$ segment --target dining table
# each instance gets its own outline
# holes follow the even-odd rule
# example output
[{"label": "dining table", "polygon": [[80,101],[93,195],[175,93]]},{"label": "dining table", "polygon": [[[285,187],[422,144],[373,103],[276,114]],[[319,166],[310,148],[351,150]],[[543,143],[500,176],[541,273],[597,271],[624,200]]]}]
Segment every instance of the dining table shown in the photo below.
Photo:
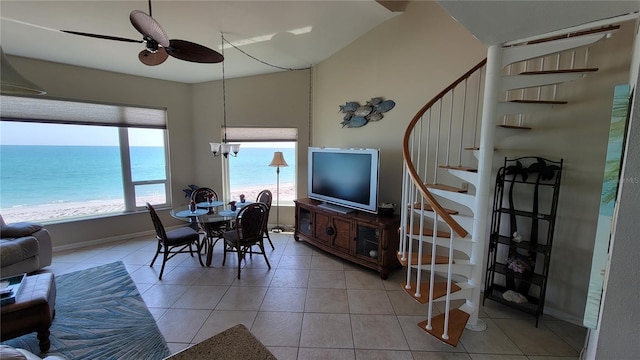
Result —
[{"label": "dining table", "polygon": [[218,240],[222,239],[224,231],[231,229],[231,224],[242,207],[250,203],[248,200],[243,203],[238,201],[236,204],[236,210],[232,211],[229,202],[216,201],[210,202],[205,201],[196,204],[196,211],[191,211],[188,205],[172,208],[170,212],[171,216],[179,220],[187,222],[198,227],[204,231],[204,236],[200,244],[200,248],[205,250],[206,256],[205,266],[211,266],[213,254],[213,249]]}]

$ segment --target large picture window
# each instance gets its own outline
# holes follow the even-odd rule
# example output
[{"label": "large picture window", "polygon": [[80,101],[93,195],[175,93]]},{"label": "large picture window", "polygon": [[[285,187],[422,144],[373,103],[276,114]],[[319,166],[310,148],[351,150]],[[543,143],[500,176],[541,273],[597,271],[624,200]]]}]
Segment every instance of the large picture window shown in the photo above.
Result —
[{"label": "large picture window", "polygon": [[[2,96],[2,118],[0,124],[0,211],[6,222],[25,221],[55,221],[137,211],[144,208],[146,202],[158,205],[168,204],[168,172],[166,148],[166,111],[162,109],[141,109],[129,107],[54,100]],[[55,102],[50,108],[46,118],[28,109],[35,105],[38,109],[50,105]],[[135,113],[146,114],[144,122],[136,121]],[[75,115],[90,110],[87,117]],[[119,111],[103,111],[107,108],[118,108]],[[96,116],[103,110],[102,117]]]},{"label": "large picture window", "polygon": [[227,135],[229,142],[241,144],[238,156],[230,158],[228,164],[228,179],[230,198],[236,199],[243,193],[247,199],[255,200],[259,192],[264,189],[270,190],[273,194],[273,205],[276,205],[278,190],[276,168],[268,166],[273,158],[274,152],[281,151],[288,166],[280,167],[279,182],[279,205],[292,205],[295,198],[296,180],[296,160],[297,128],[262,128],[239,127],[235,128],[227,128]]}]

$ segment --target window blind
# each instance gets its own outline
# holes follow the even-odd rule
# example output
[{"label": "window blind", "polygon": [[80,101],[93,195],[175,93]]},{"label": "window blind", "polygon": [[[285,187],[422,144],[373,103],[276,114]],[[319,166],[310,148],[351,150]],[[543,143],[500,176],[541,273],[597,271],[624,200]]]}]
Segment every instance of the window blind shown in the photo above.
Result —
[{"label": "window blind", "polygon": [[[259,142],[282,141],[297,141],[298,137],[297,128],[268,128],[246,127],[226,127],[227,142]],[[222,130],[224,134],[224,128]]]},{"label": "window blind", "polygon": [[92,125],[147,128],[166,129],[166,108],[150,108],[111,104],[85,102],[51,98],[1,95],[0,100],[0,118],[4,121],[12,121],[69,124],[82,125]]}]

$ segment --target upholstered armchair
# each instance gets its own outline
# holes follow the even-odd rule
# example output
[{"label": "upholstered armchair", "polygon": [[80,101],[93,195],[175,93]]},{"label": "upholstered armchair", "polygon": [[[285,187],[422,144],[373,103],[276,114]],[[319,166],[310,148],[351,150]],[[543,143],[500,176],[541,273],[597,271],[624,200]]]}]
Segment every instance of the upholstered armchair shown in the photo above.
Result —
[{"label": "upholstered armchair", "polygon": [[42,225],[30,222],[21,222],[6,224],[0,214],[0,277],[6,277],[24,273],[31,273],[50,265],[52,260],[52,242],[50,234]]}]

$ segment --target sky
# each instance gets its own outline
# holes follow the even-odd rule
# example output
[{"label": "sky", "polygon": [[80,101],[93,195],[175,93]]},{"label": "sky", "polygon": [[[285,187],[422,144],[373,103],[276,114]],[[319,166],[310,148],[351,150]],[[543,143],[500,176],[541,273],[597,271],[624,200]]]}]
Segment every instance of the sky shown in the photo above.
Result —
[{"label": "sky", "polygon": [[[118,133],[118,128],[102,126],[68,125],[33,123],[24,122],[0,121],[0,145],[56,145],[79,146],[119,146]],[[163,130],[141,129],[129,128],[130,146],[163,146]],[[290,148],[295,147],[296,142],[268,143],[250,143],[244,142],[241,147],[266,147],[271,148],[275,147]],[[213,143],[220,140],[212,140]]]},{"label": "sky", "polygon": [[[48,124],[2,121],[0,124],[0,145],[63,145],[106,146],[119,146],[118,133],[118,128],[114,127],[96,126],[68,125]],[[130,129],[129,133],[130,137],[130,146],[163,146],[163,131],[152,129]]]}]

